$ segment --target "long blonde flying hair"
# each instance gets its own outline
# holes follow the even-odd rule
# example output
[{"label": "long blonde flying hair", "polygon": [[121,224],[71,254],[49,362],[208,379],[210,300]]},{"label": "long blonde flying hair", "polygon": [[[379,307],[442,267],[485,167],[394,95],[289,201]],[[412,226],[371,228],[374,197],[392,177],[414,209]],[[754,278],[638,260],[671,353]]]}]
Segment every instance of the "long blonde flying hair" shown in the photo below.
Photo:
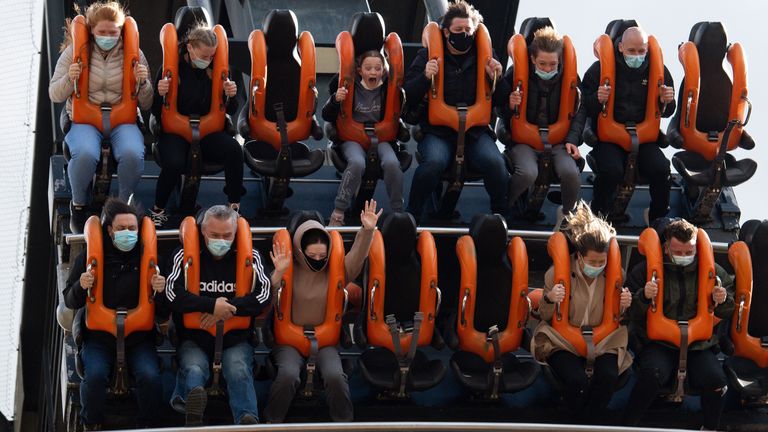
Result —
[{"label": "long blonde flying hair", "polygon": [[[111,0],[109,1],[99,1],[88,6],[84,14],[89,28],[92,28],[98,24],[98,22],[106,20],[116,23],[118,27],[122,27],[125,21],[127,12],[119,2]],[[67,18],[63,27],[64,33],[62,42],[60,46],[60,52],[65,50],[72,42],[72,32],[71,28],[72,22],[72,18]],[[78,14],[82,13],[77,3],[74,10]]]},{"label": "long blonde flying hair", "polygon": [[616,236],[616,232],[609,222],[604,219],[593,214],[588,204],[582,200],[576,205],[575,210],[566,219],[567,227],[566,234],[581,256],[586,255],[588,251],[607,252],[612,238]]}]

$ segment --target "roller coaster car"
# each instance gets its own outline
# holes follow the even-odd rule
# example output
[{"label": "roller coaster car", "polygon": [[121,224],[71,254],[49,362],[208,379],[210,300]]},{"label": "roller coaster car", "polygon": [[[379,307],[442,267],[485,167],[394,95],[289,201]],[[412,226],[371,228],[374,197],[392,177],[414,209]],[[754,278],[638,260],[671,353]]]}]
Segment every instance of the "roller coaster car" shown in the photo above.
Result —
[{"label": "roller coaster car", "polygon": [[[339,57],[340,69],[338,77],[338,87],[344,87],[348,91],[346,100],[342,102],[338,118],[335,123],[329,122],[325,123],[325,134],[331,140],[330,154],[331,160],[338,171],[343,172],[346,168],[347,162],[340,148],[340,144],[346,141],[358,142],[366,152],[366,163],[361,186],[354,205],[350,210],[348,216],[353,217],[358,214],[364,203],[372,197],[378,180],[383,177],[377,146],[384,141],[393,147],[403,172],[409,168],[412,162],[412,156],[405,148],[404,143],[410,140],[410,133],[400,119],[404,97],[402,86],[404,76],[403,51],[399,36],[393,32],[385,37],[385,27],[383,19],[378,13],[372,12],[354,14],[349,31],[340,32],[336,40],[336,47]],[[363,53],[372,50],[382,52],[388,62],[388,75],[385,82],[387,86],[382,120],[376,123],[360,123],[353,119],[353,106],[357,74],[356,59]]]},{"label": "roller coaster car", "polygon": [[744,224],[739,236],[739,241],[730,246],[728,256],[735,271],[736,287],[735,301],[737,305],[731,323],[730,335],[734,344],[735,354],[725,360],[725,371],[731,387],[736,389],[741,395],[742,401],[749,404],[758,403],[765,404],[768,400],[768,324],[768,318],[761,308],[768,300],[768,291],[765,287],[768,282],[768,270],[761,266],[768,255],[768,221],[750,220]]},{"label": "roller coaster car", "polygon": [[[289,182],[292,177],[303,177],[315,172],[324,164],[324,152],[320,150],[311,150],[301,141],[311,136],[318,141],[323,138],[323,132],[314,117],[317,100],[314,41],[311,34],[305,30],[299,37],[296,15],[291,10],[272,10],[265,16],[261,30],[254,30],[250,35],[248,43],[251,56],[251,78],[249,92],[248,109],[242,110],[238,125],[239,132],[246,140],[244,155],[246,164],[257,174],[264,178],[265,197],[266,201],[261,211],[264,215],[281,216],[287,214],[284,204],[286,198],[290,196]],[[268,81],[268,77],[276,78]]]},{"label": "roller coaster car", "polygon": [[[200,145],[200,141],[208,134],[223,131],[234,137],[235,132],[231,119],[226,112],[228,100],[223,93],[223,83],[228,79],[229,73],[228,44],[225,30],[219,24],[213,27],[218,43],[212,62],[212,74],[211,101],[208,113],[204,115],[193,113],[186,115],[180,114],[177,109],[179,78],[179,35],[185,36],[188,31],[200,22],[211,23],[212,21],[205,8],[199,7],[188,7],[184,6],[177,11],[173,24],[167,22],[160,31],[160,42],[163,52],[163,79],[169,80],[170,88],[163,100],[161,119],[150,117],[150,129],[155,137],[159,138],[164,132],[182,136],[189,144],[186,169],[181,187],[179,207],[181,214],[192,214],[196,209],[196,202],[202,175],[211,175],[224,171],[224,164],[203,161]],[[155,162],[162,167],[163,163],[158,141],[152,144],[152,152]]]},{"label": "roller coaster car", "polygon": [[[552,145],[564,145],[571,122],[579,109],[580,97],[575,50],[569,37],[564,35],[564,44],[561,62],[561,94],[558,118],[554,124],[542,125],[528,122],[527,113],[529,74],[531,67],[528,47],[533,40],[535,31],[547,26],[554,27],[554,23],[548,18],[531,17],[524,20],[520,28],[520,33],[511,38],[507,47],[509,56],[513,59],[514,71],[514,79],[513,88],[522,93],[522,104],[514,111],[508,126],[501,118],[497,121],[496,133],[500,141],[506,145],[515,144],[527,144],[538,151],[538,175],[524,203],[520,201],[521,213],[525,218],[535,220],[540,219],[540,211],[552,183],[560,183],[553,164],[551,150]],[[514,162],[508,146],[504,154],[509,171],[514,173]],[[580,172],[585,167],[584,157],[575,160]]]},{"label": "roller coaster car", "polygon": [[458,337],[458,350],[451,358],[451,366],[458,380],[471,391],[492,400],[498,400],[500,393],[520,391],[530,386],[538,376],[539,366],[534,362],[522,362],[512,353],[521,347],[531,306],[527,296],[528,286],[528,258],[523,240],[517,236],[507,244],[506,223],[500,215],[476,215],[470,225],[470,234],[461,237],[457,242],[456,249],[461,271],[460,292],[461,298],[456,326]]},{"label": "roller coaster car", "polygon": [[369,383],[386,390],[383,397],[406,398],[410,392],[430,389],[442,380],[445,370],[440,359],[429,360],[419,348],[430,345],[438,336],[435,330],[435,324],[441,301],[441,292],[437,285],[437,257],[434,239],[428,231],[417,235],[415,219],[409,213],[392,213],[382,220],[380,232],[376,230],[368,258],[367,287],[366,340],[372,348],[363,352],[359,362],[362,374]]},{"label": "roller coaster car", "polygon": [[[685,149],[672,157],[672,164],[684,179],[690,220],[697,224],[711,222],[711,213],[724,187],[736,186],[749,180],[756,171],[757,163],[751,159],[737,160],[728,152],[737,148],[752,149],[755,143],[743,129],[749,121],[752,106],[747,96],[747,69],[745,53],[739,43],[728,44],[725,29],[720,22],[699,22],[691,29],[689,40],[681,45],[678,54],[685,73],[679,94],[680,102],[677,115],[670,123],[668,129],[669,140],[673,146]],[[731,66],[733,80],[728,76],[723,68],[724,56]]]}]

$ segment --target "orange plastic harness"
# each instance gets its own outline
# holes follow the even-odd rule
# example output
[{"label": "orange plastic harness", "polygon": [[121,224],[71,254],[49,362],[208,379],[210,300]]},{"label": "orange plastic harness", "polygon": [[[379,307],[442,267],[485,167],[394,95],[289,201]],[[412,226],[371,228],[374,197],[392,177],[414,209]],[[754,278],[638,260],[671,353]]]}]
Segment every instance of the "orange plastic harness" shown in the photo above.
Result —
[{"label": "orange plastic harness", "polygon": [[[614,118],[614,112],[616,89],[616,63],[614,46],[609,36],[602,34],[594,43],[594,55],[599,59],[601,72],[600,85],[609,85],[612,89],[607,102],[603,107],[602,113],[598,117],[598,137],[601,142],[608,142],[617,144],[627,151],[632,151],[631,137],[627,130],[628,125],[617,122]],[[660,87],[664,84],[664,66],[662,52],[655,37],[648,36],[648,55],[650,59],[646,103],[645,117],[643,121],[634,125],[638,140],[640,144],[653,143],[657,141],[662,113],[659,106]]]},{"label": "orange plastic harness", "polygon": [[[160,31],[160,40],[163,52],[163,78],[170,80],[169,90],[164,99],[161,117],[163,131],[181,136],[189,142],[193,141],[193,134],[190,117],[180,114],[177,107],[179,76],[179,48],[176,29],[172,23],[166,23]],[[211,133],[222,131],[225,126],[226,109],[223,98],[223,82],[228,79],[229,73],[228,43],[225,31],[221,25],[216,25],[213,29],[218,42],[213,60],[211,99],[209,113],[199,118],[199,140]]]},{"label": "orange plastic harness", "polygon": [[[347,31],[342,31],[336,39],[336,47],[339,57],[340,66],[338,88],[344,87],[347,91],[347,97],[341,104],[341,108],[336,123],[339,138],[344,141],[351,141],[359,143],[366,151],[372,141],[366,132],[364,123],[357,122],[352,118],[355,87],[355,81],[357,73],[354,44],[351,34]],[[384,49],[389,66],[389,74],[386,93],[386,103],[382,120],[373,125],[375,134],[379,141],[393,143],[397,137],[401,112],[401,92],[404,74],[402,45],[399,36],[393,32],[387,36],[384,45]]]},{"label": "orange plastic harness", "polygon": [[[98,216],[91,216],[86,222],[84,230],[86,244],[87,270],[94,272],[94,282],[92,287],[89,291],[86,303],[86,325],[89,330],[108,332],[117,338],[116,310],[104,306],[103,284],[104,278],[104,258],[102,229]],[[141,226],[141,243],[142,251],[139,284],[139,300],[136,308],[126,311],[124,337],[136,331],[150,331],[154,325],[154,309],[151,279],[155,274],[159,274],[157,264],[157,253],[155,228],[149,217],[144,217]]]},{"label": "orange plastic harness", "polygon": [[[255,276],[253,264],[252,239],[249,225],[244,218],[238,217],[235,244],[237,249],[235,291],[237,297],[245,297],[251,293],[255,282]],[[190,216],[184,219],[180,227],[180,236],[184,253],[184,271],[187,291],[195,296],[200,294],[200,244],[197,224],[194,218]],[[249,329],[251,322],[251,317],[245,317],[235,316],[224,321],[223,331]],[[184,313],[183,321],[186,329],[200,329],[201,317],[201,312]],[[209,332],[212,336],[216,337],[216,325],[203,329]]]},{"label": "orange plastic harness", "polygon": [[[548,252],[553,261],[554,269],[554,281],[565,286],[565,296],[552,320],[552,327],[570,343],[582,357],[587,357],[588,353],[587,343],[580,327],[571,323],[569,315],[571,295],[571,257],[569,253],[567,241],[563,233],[557,232],[550,237],[547,247]],[[605,287],[601,323],[592,329],[593,334],[592,343],[596,345],[619,327],[620,309],[620,295],[622,288],[621,258],[617,241],[612,237],[609,247],[607,262],[605,270]]]},{"label": "orange plastic harness", "polygon": [[[277,124],[266,119],[265,114],[265,108],[268,72],[267,67],[267,49],[264,33],[260,30],[254,30],[249,37],[248,45],[251,56],[251,103],[248,119],[252,139],[268,143],[279,151],[281,147],[281,138]],[[316,80],[315,47],[312,35],[305,30],[300,36],[297,45],[301,60],[300,87],[297,114],[295,120],[286,119],[287,137],[289,143],[293,143],[307,138],[310,134],[312,119],[314,114],[317,91],[315,85]],[[276,76],[275,80],[279,80],[283,77]]]},{"label": "orange plastic harness", "polygon": [[[103,134],[104,130],[101,106],[91,102],[89,98],[89,77],[90,73],[89,62],[91,51],[91,35],[85,19],[82,15],[77,15],[72,22],[73,62],[81,65],[81,72],[72,96],[72,122],[80,124],[89,124],[98,128]],[[109,115],[109,126],[113,128],[122,124],[132,124],[136,122],[137,104],[137,84],[134,74],[134,68],[138,63],[140,58],[139,49],[139,35],[135,20],[131,17],[126,17],[122,30],[123,50],[123,67],[122,98],[120,103],[112,106]]]},{"label": "orange plastic harness", "polygon": [[735,309],[731,325],[731,337],[734,343],[735,350],[734,355],[752,360],[761,368],[768,368],[768,349],[762,347],[760,339],[749,335],[748,332],[752,298],[753,278],[751,256],[747,245],[741,240],[731,245],[728,252],[728,258],[735,271],[737,308]]},{"label": "orange plastic harness", "polygon": [[[511,117],[510,130],[513,142],[528,145],[539,151],[545,150],[542,140],[539,125],[527,121],[527,103],[529,92],[529,59],[528,48],[524,35],[518,34],[511,38],[507,46],[509,56],[513,58],[514,69],[513,76],[513,91],[516,89],[522,92],[522,100],[517,113]],[[575,50],[569,37],[564,35],[561,59],[562,66],[561,91],[558,120],[548,126],[548,141],[553,144],[561,144],[565,142],[570,127],[571,121],[576,115],[576,107],[578,95],[578,85],[577,64]]]},{"label": "orange plastic harness", "polygon": [[[463,300],[459,303],[457,329],[460,350],[480,355],[487,363],[493,362],[496,358],[493,344],[489,341],[486,333],[478,331],[474,328],[474,319],[476,311],[477,265],[474,241],[471,236],[466,235],[457,240],[456,251],[460,266],[461,274],[460,286],[463,293]],[[516,350],[520,345],[523,329],[528,319],[529,309],[527,297],[528,281],[528,259],[525,244],[521,238],[515,237],[508,243],[507,254],[513,268],[511,292],[507,324],[506,328],[499,334],[499,355]]]},{"label": "orange plastic harness", "polygon": [[[335,346],[339,343],[342,320],[344,297],[344,288],[346,284],[344,261],[345,250],[341,236],[337,231],[330,232],[331,242],[328,258],[328,282],[326,304],[316,306],[325,308],[325,318],[322,324],[313,327],[314,337],[317,341],[318,349],[327,346]],[[277,344],[291,346],[298,350],[305,358],[310,355],[311,341],[305,334],[305,329],[300,325],[295,324],[292,319],[293,260],[292,260],[283,276],[278,291],[275,310],[274,332]],[[292,256],[292,244],[290,236],[287,230],[283,229],[275,233],[274,242],[282,244],[286,249],[287,255]]]},{"label": "orange plastic harness", "polygon": [[[679,48],[679,59],[684,68],[685,82],[683,90],[684,105],[680,121],[679,129],[684,141],[684,148],[699,154],[708,160],[714,160],[719,150],[720,144],[723,138],[723,131],[717,132],[717,139],[712,141],[708,139],[708,131],[699,131],[696,127],[697,114],[699,106],[698,102],[700,91],[700,70],[699,57],[696,45],[692,42],[688,41]],[[733,83],[729,108],[729,120],[739,120],[738,124],[733,130],[729,138],[727,149],[732,150],[738,146],[742,133],[747,102],[747,68],[745,55],[740,43],[734,43],[728,49],[726,57],[732,69]]]},{"label": "orange plastic harness", "polygon": [[[384,319],[385,315],[386,272],[385,251],[383,238],[380,232],[376,230],[368,258],[369,267],[368,274],[369,279],[368,292],[367,336],[369,343],[374,346],[381,346],[393,352],[395,351],[390,330]],[[417,346],[424,346],[430,344],[433,336],[437,303],[437,255],[433,235],[425,231],[418,235],[417,250],[421,260],[421,278],[419,304],[419,311],[426,317],[421,325]],[[410,347],[413,333],[407,332],[399,334],[400,347]]]},{"label": "orange plastic harness", "polygon": [[[434,76],[429,98],[428,117],[430,124],[436,126],[446,126],[459,131],[459,116],[457,108],[446,104],[444,97],[444,71],[445,67],[443,34],[436,22],[430,22],[424,29],[422,37],[422,43],[428,50],[429,59],[437,59],[440,63],[438,73]],[[475,102],[467,107],[466,120],[466,129],[476,126],[487,126],[490,122],[492,99],[492,87],[485,75],[485,66],[492,57],[492,47],[490,38],[486,26],[481,23],[476,30],[475,37],[477,53],[477,64],[476,95]]]},{"label": "orange plastic harness", "polygon": [[[647,265],[647,281],[655,280],[658,286],[658,292],[647,312],[647,332],[649,339],[663,341],[679,347],[681,343],[680,322],[667,318],[664,314],[664,296],[663,253],[657,232],[651,228],[647,228],[641,234],[638,245],[638,251],[646,257]],[[702,229],[698,229],[697,238],[698,272],[698,282],[697,311],[696,316],[687,322],[688,330],[687,345],[697,341],[708,340],[712,335],[714,320],[712,301],[712,295],[716,276],[713,250],[707,233]]]}]

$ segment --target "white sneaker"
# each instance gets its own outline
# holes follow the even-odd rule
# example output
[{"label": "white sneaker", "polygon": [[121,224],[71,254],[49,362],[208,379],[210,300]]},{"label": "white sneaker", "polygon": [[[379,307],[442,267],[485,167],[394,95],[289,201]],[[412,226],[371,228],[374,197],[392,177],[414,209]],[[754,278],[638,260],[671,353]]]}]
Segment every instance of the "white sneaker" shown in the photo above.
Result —
[{"label": "white sneaker", "polygon": [[162,228],[164,224],[168,221],[168,217],[164,210],[160,210],[159,212],[156,212],[152,209],[148,210],[148,215],[152,221],[156,228]]}]

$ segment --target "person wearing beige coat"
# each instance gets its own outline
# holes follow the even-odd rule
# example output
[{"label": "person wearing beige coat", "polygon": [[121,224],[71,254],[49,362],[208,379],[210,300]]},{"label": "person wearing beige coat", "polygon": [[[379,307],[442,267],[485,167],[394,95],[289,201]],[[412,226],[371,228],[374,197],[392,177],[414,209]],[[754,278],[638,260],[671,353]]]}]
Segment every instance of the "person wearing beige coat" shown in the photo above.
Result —
[{"label": "person wearing beige coat", "polygon": [[[582,423],[598,423],[605,420],[604,412],[616,387],[619,375],[630,367],[632,359],[627,349],[628,333],[625,325],[621,325],[595,346],[595,357],[592,376],[588,377],[585,369],[586,359],[578,354],[577,349],[550,324],[557,306],[565,297],[564,285],[554,282],[554,266],[546,272],[542,300],[539,307],[541,321],[534,331],[531,346],[531,353],[538,362],[549,365],[554,374],[564,383],[565,392],[564,396],[575,422]],[[588,206],[582,201],[567,219],[567,234],[576,251],[571,258],[571,289],[568,315],[571,325],[597,327],[602,321],[605,286],[605,269],[610,241],[617,234],[608,223],[592,214]],[[621,310],[627,310],[631,302],[631,295],[625,287],[620,296]]]},{"label": "person wearing beige coat", "polygon": [[[90,31],[88,75],[89,102],[98,105],[105,103],[112,105],[120,103],[122,99],[123,71],[123,52],[122,29],[125,19],[125,14],[118,2],[96,2],[85,11],[86,22]],[[65,137],[65,142],[71,157],[67,169],[72,193],[70,226],[73,232],[80,232],[88,215],[89,187],[99,162],[102,134],[95,125],[72,123]],[[111,150],[118,165],[119,197],[126,202],[138,183],[144,168],[144,144],[143,135],[136,124],[122,124],[110,130]],[[73,47],[68,23],[64,38],[64,47],[49,84],[49,96],[53,103],[66,103],[66,112],[71,119],[72,111],[72,93],[83,69],[82,65],[73,61]],[[140,60],[133,69],[136,80],[140,83],[137,98],[139,108],[147,110],[151,107],[153,92],[147,62],[144,54],[140,52]]]}]

